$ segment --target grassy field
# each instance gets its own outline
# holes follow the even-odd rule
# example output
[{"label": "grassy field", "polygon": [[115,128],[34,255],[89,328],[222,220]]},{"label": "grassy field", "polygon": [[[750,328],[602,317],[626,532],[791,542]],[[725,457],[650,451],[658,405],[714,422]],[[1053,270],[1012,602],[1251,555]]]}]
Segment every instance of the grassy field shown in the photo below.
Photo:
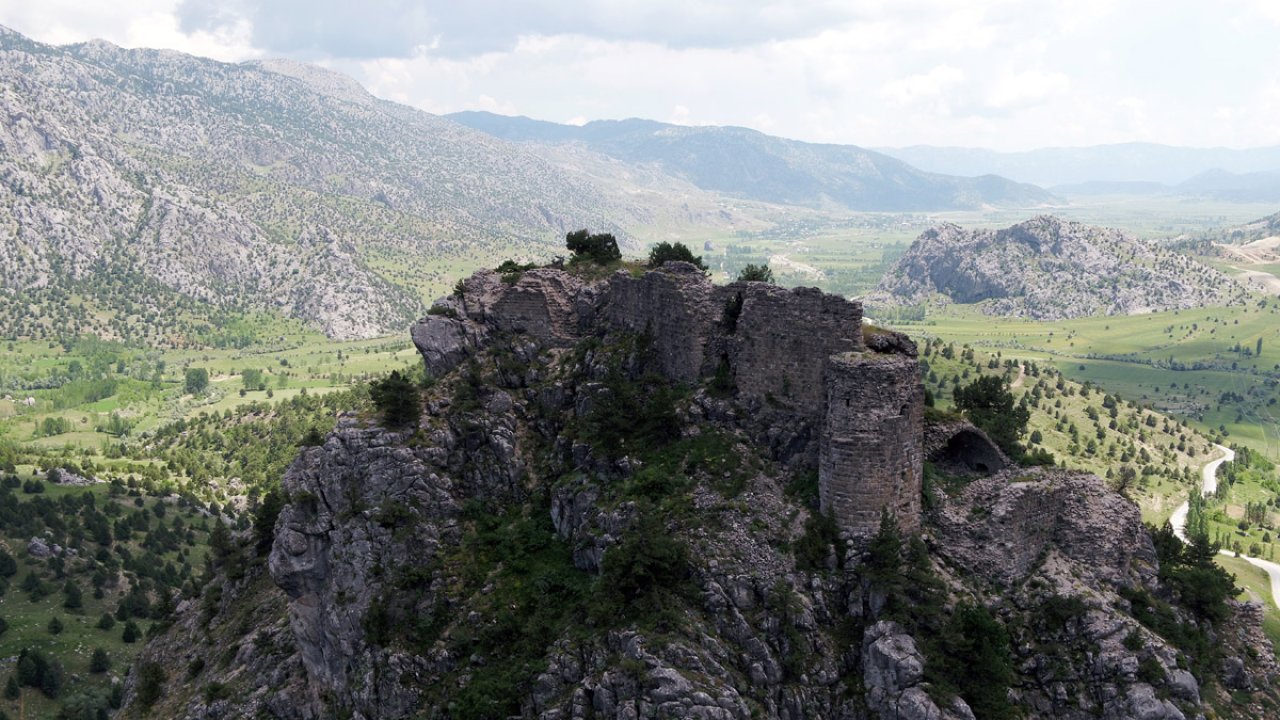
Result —
[{"label": "grassy field", "polygon": [[1052,322],[988,317],[972,307],[950,307],[919,323],[899,323],[896,328],[918,337],[935,337],[1015,358],[1051,364],[1076,381],[1087,381],[1135,401],[1186,419],[1204,431],[1260,450],[1274,457],[1280,454],[1280,412],[1276,405],[1280,390],[1280,300],[1261,299],[1245,307],[1201,308],[1144,315],[1078,319]]},{"label": "grassy field", "polygon": [[[30,342],[13,342],[0,365],[0,381],[8,396],[0,402],[0,437],[41,448],[72,448],[97,452],[104,444],[141,436],[163,424],[202,413],[221,412],[255,401],[275,402],[288,399],[302,392],[323,393],[347,388],[394,369],[416,367],[418,355],[406,336],[351,342],[333,342],[310,332],[276,336],[270,344],[241,349],[146,351],[111,345],[105,350],[95,344],[92,350]],[[185,392],[184,377],[187,369],[205,369],[210,377],[207,389],[196,395]],[[71,380],[73,366],[80,367],[81,385],[99,381],[108,389],[88,392]],[[65,430],[54,433],[41,433],[41,426],[51,419],[66,421]],[[129,428],[124,436],[107,426],[114,412]],[[104,356],[109,360],[98,374],[88,370]],[[246,386],[245,373],[258,373],[259,384]]]},{"label": "grassy field", "polygon": [[[1264,571],[1236,557],[1219,554],[1215,559],[1218,564],[1236,577],[1236,585],[1242,589],[1237,598],[1243,601],[1258,601],[1268,608],[1276,608],[1271,591],[1269,577]],[[1263,628],[1266,635],[1275,644],[1280,638],[1280,613],[1268,612],[1264,614]]]}]

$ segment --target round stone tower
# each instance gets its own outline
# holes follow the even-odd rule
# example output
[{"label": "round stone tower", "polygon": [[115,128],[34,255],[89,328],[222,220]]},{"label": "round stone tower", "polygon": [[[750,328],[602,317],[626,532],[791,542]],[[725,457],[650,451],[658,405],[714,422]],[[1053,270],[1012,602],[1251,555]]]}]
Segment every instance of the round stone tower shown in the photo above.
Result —
[{"label": "round stone tower", "polygon": [[830,356],[826,372],[826,412],[820,447],[819,472],[821,511],[832,514],[843,535],[866,536],[876,533],[882,510],[893,514],[904,533],[919,529],[923,454],[923,422],[924,392],[917,360],[907,355],[851,352]]}]

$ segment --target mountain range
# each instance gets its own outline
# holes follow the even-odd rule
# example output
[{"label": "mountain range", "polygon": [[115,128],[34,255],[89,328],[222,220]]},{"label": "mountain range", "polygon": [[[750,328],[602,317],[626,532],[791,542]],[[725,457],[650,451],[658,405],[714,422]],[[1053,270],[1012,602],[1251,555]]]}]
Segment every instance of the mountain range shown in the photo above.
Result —
[{"label": "mountain range", "polygon": [[559,124],[525,118],[470,111],[447,115],[456,122],[506,140],[549,147],[575,145],[627,163],[653,165],[704,190],[771,203],[851,210],[888,211],[966,209],[990,205],[1029,207],[1054,202],[1053,196],[1040,188],[982,172],[980,177],[959,177],[921,171],[904,162],[881,153],[850,145],[816,144],[770,136],[748,128],[711,126],[689,127],[639,119],[593,121],[581,126]]},{"label": "mountain range", "polygon": [[1064,194],[1087,193],[1164,194],[1197,195],[1238,202],[1280,201],[1280,147],[1245,149],[1179,147],[1149,143],[1122,143],[1096,146],[1045,148],[1019,152],[1001,152],[978,148],[915,146],[877,150],[927,171],[963,175],[997,174],[1022,182],[1033,183]]},{"label": "mountain range", "polygon": [[[1042,190],[996,178],[962,179],[921,172],[897,160],[857,148],[807,145],[734,128],[680,128],[643,121],[595,124],[584,129],[491,118],[482,133],[453,120],[375,98],[351,79],[316,67],[276,60],[229,64],[168,51],[122,49],[101,40],[56,48],[0,28],[0,200],[4,207],[0,248],[0,331],[14,337],[30,306],[48,307],[44,292],[85,298],[77,330],[112,337],[155,338],[154,317],[181,315],[157,299],[166,293],[214,310],[268,309],[312,323],[333,337],[364,337],[401,330],[464,271],[509,257],[544,258],[560,250],[565,232],[582,227],[615,233],[625,249],[637,254],[645,241],[766,227],[779,217],[826,210],[895,210],[1038,204],[1049,198]],[[588,147],[549,147],[514,141],[538,134],[588,133]],[[46,317],[37,324],[50,332],[67,323]],[[503,123],[527,128],[492,136]],[[151,288],[144,298],[131,297],[141,282]]]},{"label": "mountain range", "polygon": [[119,336],[161,308],[138,309],[153,297],[124,300],[120,277],[132,278],[217,308],[270,308],[313,323],[333,337],[358,337],[402,330],[465,267],[511,255],[548,254],[567,231],[583,226],[617,233],[625,246],[639,247],[627,227],[750,225],[751,219],[725,211],[715,198],[686,187],[629,193],[437,116],[375,98],[345,76],[283,60],[228,64],[167,51],[127,50],[99,41],[57,48],[0,29],[0,200],[3,204],[0,276],[9,303],[19,294],[52,287],[68,289],[96,304],[103,322],[79,330]]}]

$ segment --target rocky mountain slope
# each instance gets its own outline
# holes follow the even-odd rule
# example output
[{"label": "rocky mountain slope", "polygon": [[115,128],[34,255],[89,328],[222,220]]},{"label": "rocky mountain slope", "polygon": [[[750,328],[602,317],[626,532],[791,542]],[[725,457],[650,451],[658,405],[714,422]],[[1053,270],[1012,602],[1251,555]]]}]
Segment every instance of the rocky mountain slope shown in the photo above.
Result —
[{"label": "rocky mountain slope", "polygon": [[[281,483],[286,499],[266,561],[248,544],[215,561],[222,570],[147,649],[129,678],[124,717],[749,718],[1189,718],[1226,703],[1254,716],[1276,700],[1268,689],[1278,673],[1254,606],[1213,606],[1212,617],[1179,598],[1175,557],[1142,526],[1137,508],[1092,476],[1059,470],[1003,469],[999,452],[972,426],[926,427],[914,345],[902,335],[862,330],[858,304],[814,291],[743,282],[715,288],[691,265],[674,263],[636,278],[625,272],[591,283],[558,269],[474,276],[413,329],[433,384],[410,395],[421,418],[396,428],[375,417],[346,416],[321,445],[304,449]],[[976,452],[992,478],[965,476],[966,454]],[[923,469],[929,457],[962,475],[943,478]]]},{"label": "rocky mountain slope", "polygon": [[959,177],[923,172],[899,160],[855,146],[815,144],[783,139],[740,127],[685,127],[647,120],[595,121],[579,127],[480,112],[463,112],[449,115],[449,119],[507,140],[553,146],[571,143],[628,163],[654,165],[705,190],[776,203],[877,211],[958,209],[994,205],[1010,207],[1036,207],[1052,201],[1052,196],[1040,188],[984,173],[981,177]]},{"label": "rocky mountain slope", "polygon": [[0,27],[0,303],[4,317],[25,312],[21,292],[53,287],[96,304],[78,331],[121,336],[103,317],[140,326],[154,313],[177,314],[165,292],[220,308],[263,307],[314,323],[336,338],[400,332],[424,309],[423,302],[451,285],[455,266],[499,257],[549,254],[566,231],[584,226],[617,233],[628,243],[627,227],[669,223],[710,227],[744,222],[704,194],[683,192],[673,199],[651,189],[639,194],[599,186],[590,177],[449,121],[372,97],[351,80],[320,69],[281,61],[227,64],[166,51],[126,50],[101,42],[53,48]]},{"label": "rocky mountain slope", "polygon": [[1235,244],[1245,244],[1269,240],[1280,237],[1280,213],[1276,213],[1245,224],[1229,228],[1216,235],[1209,236],[1224,243]]},{"label": "rocky mountain slope", "polygon": [[1226,303],[1240,298],[1245,291],[1223,274],[1182,255],[1113,229],[1095,227],[1050,216],[1041,216],[1001,230],[966,230],[955,224],[946,224],[923,233],[865,300],[881,305],[910,305],[935,302],[968,304],[983,303],[983,311],[994,315],[1057,319],[1097,315],[1131,314]]}]

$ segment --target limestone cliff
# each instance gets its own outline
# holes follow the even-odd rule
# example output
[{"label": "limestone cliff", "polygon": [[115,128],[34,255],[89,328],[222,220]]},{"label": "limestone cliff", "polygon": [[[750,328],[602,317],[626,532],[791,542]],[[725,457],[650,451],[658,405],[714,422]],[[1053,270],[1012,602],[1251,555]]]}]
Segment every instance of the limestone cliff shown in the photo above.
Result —
[{"label": "limestone cliff", "polygon": [[[1221,686],[1263,688],[1276,674],[1249,608],[1211,627],[1221,649],[1198,651],[1167,630],[1193,621],[1159,579],[1157,553],[1135,507],[1090,475],[1010,468],[988,479],[951,480],[952,496],[924,486],[927,458],[971,475],[996,470],[1008,462],[973,428],[926,429],[913,345],[904,337],[864,332],[859,305],[817,292],[750,283],[714,286],[690,265],[672,264],[636,277],[623,272],[592,284],[553,268],[516,275],[476,274],[413,330],[434,382],[422,391],[423,416],[415,428],[386,430],[375,417],[346,416],[321,446],[306,448],[282,480],[289,502],[280,515],[267,567],[278,589],[267,589],[260,560],[238,579],[220,578],[142,658],[172,669],[158,701],[144,709],[133,679],[125,716],[326,718],[956,718],[1026,716],[1061,718],[1191,718],[1222,697]],[[1138,604],[1167,613],[1158,633]],[[1241,689],[1238,702],[1271,699]]]}]

